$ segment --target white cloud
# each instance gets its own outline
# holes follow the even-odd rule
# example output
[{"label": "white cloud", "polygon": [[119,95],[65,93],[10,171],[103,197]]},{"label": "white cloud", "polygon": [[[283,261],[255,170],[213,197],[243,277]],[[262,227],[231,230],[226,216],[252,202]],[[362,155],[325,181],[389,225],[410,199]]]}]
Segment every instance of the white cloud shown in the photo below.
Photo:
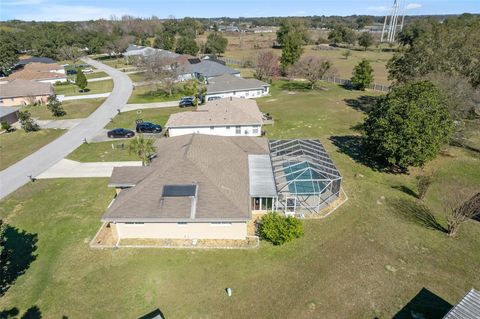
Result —
[{"label": "white cloud", "polygon": [[45,5],[39,6],[34,12],[33,10],[28,13],[23,14],[19,14],[14,18],[21,20],[32,21],[30,20],[43,21],[83,21],[88,20],[107,19],[113,15],[120,17],[125,14],[134,15],[134,13],[126,9],[113,8],[89,6],[73,5],[57,5],[54,4],[50,5]]},{"label": "white cloud", "polygon": [[385,6],[370,6],[366,9],[369,11],[375,12],[378,13],[382,13],[386,11],[387,11],[387,7]]},{"label": "white cloud", "polygon": [[409,3],[408,5],[407,3],[406,9],[408,10],[421,8],[422,6],[421,4],[415,3]]}]

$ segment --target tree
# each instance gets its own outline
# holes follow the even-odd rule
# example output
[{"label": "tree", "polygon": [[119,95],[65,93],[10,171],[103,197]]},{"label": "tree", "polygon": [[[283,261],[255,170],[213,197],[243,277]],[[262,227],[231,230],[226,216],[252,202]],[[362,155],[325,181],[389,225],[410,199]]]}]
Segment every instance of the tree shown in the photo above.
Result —
[{"label": "tree", "polygon": [[66,115],[66,113],[63,107],[62,108],[62,104],[55,95],[51,95],[50,97],[49,95],[48,101],[47,108],[51,111],[52,115],[56,117],[60,117]]},{"label": "tree", "polygon": [[271,212],[266,214],[261,218],[259,226],[259,231],[262,238],[269,241],[275,245],[281,245],[294,239],[303,236],[303,227],[302,222],[298,219],[292,216],[287,217],[275,212]]},{"label": "tree", "polygon": [[22,130],[23,128],[25,132],[30,132],[37,131],[41,128],[39,126],[31,117],[31,113],[25,110],[26,111],[19,111],[19,120],[21,124]]},{"label": "tree", "polygon": [[290,33],[284,36],[283,43],[282,54],[280,60],[283,72],[286,73],[288,67],[292,65],[297,62],[300,58],[303,52],[302,41],[300,34],[296,33]]},{"label": "tree", "polygon": [[195,39],[189,37],[183,36],[178,39],[176,49],[176,53],[183,54],[193,55],[193,56],[197,55],[198,51],[199,51],[199,47],[196,42]]},{"label": "tree", "polygon": [[418,175],[420,176],[416,176],[416,180],[418,193],[418,198],[422,201],[425,197],[429,188],[433,181],[433,177],[430,175]]},{"label": "tree", "polygon": [[353,75],[351,81],[353,85],[356,89],[364,91],[373,81],[374,77],[373,76],[373,69],[370,65],[369,61],[365,60],[363,60],[354,68]]},{"label": "tree", "polygon": [[156,81],[160,81],[165,92],[170,96],[172,95],[175,87],[178,76],[178,68],[174,60],[165,56],[158,52],[154,54],[149,56],[144,57],[139,60],[139,67],[145,70],[144,74],[146,79]]},{"label": "tree", "polygon": [[303,19],[299,19],[295,18],[296,19],[285,19],[281,21],[279,29],[277,32],[277,42],[283,47],[287,41],[288,35],[295,34],[300,40],[302,46],[310,42],[307,28]]},{"label": "tree", "polygon": [[306,79],[310,84],[312,89],[314,89],[315,85],[325,74],[332,66],[331,61],[318,57],[309,56],[301,58],[298,62],[293,65],[291,69],[292,75],[300,76]]},{"label": "tree", "polygon": [[345,58],[346,59],[348,59],[349,58],[351,54],[351,50],[345,50],[342,54]]},{"label": "tree", "polygon": [[228,44],[228,40],[219,33],[215,32],[208,34],[206,45],[205,43],[205,53],[217,54],[221,54],[224,53],[226,48]]},{"label": "tree", "polygon": [[363,49],[366,51],[369,46],[373,45],[374,41],[373,35],[371,33],[367,32],[363,32],[359,37],[358,40],[359,45],[365,48]]},{"label": "tree", "polygon": [[84,92],[84,91],[88,85],[88,83],[87,79],[85,75],[82,71],[81,69],[77,69],[76,79],[75,80],[75,85],[82,91],[80,92]]},{"label": "tree", "polygon": [[404,32],[409,32],[407,36],[402,32],[400,37],[404,43],[387,65],[389,72],[389,78],[398,82],[405,82],[417,79],[430,73],[442,73],[446,76],[459,75],[466,77],[474,87],[478,87],[480,83],[480,52],[479,46],[480,40],[480,17],[465,15],[449,18],[442,23],[434,20],[426,20],[420,25],[415,25],[416,29],[412,30],[408,29]]},{"label": "tree", "polygon": [[184,93],[189,96],[193,96],[194,98],[194,106],[198,105],[199,98],[205,94],[206,90],[206,88],[205,84],[195,79],[191,79],[193,80],[186,81],[184,84]]},{"label": "tree", "polygon": [[142,133],[129,142],[128,149],[130,154],[135,154],[139,157],[142,162],[143,167],[147,165],[150,161],[151,156],[156,152],[156,148],[154,145],[154,139],[149,138],[145,138]]},{"label": "tree", "polygon": [[344,35],[344,42],[348,44],[349,48],[350,47],[354,46],[357,40],[357,36],[355,32],[351,29],[347,28]]},{"label": "tree", "polygon": [[7,133],[13,131],[14,129],[10,123],[6,121],[2,121],[0,122],[1,128],[1,130],[7,132]]},{"label": "tree", "polygon": [[8,287],[8,282],[5,282],[7,278],[5,278],[9,268],[10,263],[9,261],[8,254],[8,250],[6,246],[7,239],[6,237],[6,233],[7,225],[0,218],[0,274],[2,274],[0,281],[0,296],[2,296]]},{"label": "tree", "polygon": [[457,191],[449,192],[449,194],[445,194],[443,202],[446,220],[447,220],[447,232],[450,237],[455,237],[461,225],[468,220],[480,214],[480,191],[471,197],[467,197],[466,193],[470,192],[461,192]]},{"label": "tree", "polygon": [[335,44],[342,43],[346,43],[350,45],[348,46],[354,45],[356,40],[356,36],[355,32],[351,29],[342,24],[337,24],[330,32],[327,38]]},{"label": "tree", "polygon": [[81,51],[78,47],[70,46],[64,46],[59,49],[59,55],[61,59],[66,60],[70,60],[75,64],[83,54],[82,49]]},{"label": "tree", "polygon": [[272,79],[280,74],[279,61],[278,57],[274,53],[270,51],[260,52],[257,56],[255,66],[255,71],[254,75],[258,80],[271,82]]},{"label": "tree", "polygon": [[166,50],[173,51],[175,47],[175,35],[169,32],[163,31],[161,33],[156,35],[154,41],[154,47]]},{"label": "tree", "polygon": [[418,81],[394,87],[387,95],[379,98],[375,106],[368,111],[363,127],[365,134],[365,144],[369,153],[374,154],[382,161],[392,167],[405,169],[411,166],[422,166],[427,162],[435,158],[444,144],[449,142],[453,129],[453,123],[442,95],[438,89],[429,81]]},{"label": "tree", "polygon": [[14,38],[4,31],[0,31],[0,73],[7,74],[14,65],[18,62],[17,45]]}]

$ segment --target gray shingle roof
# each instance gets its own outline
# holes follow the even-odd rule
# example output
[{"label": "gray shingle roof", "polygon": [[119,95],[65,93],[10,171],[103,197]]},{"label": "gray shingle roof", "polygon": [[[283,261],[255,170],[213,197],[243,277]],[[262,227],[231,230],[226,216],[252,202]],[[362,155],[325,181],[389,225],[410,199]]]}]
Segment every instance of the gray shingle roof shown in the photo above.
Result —
[{"label": "gray shingle roof", "polygon": [[208,60],[201,60],[200,63],[196,63],[192,64],[188,63],[182,66],[179,71],[180,74],[193,74],[198,73],[207,78],[214,77],[226,74],[232,74],[230,75],[240,74],[240,72],[231,68],[216,62]]},{"label": "gray shingle roof", "polygon": [[31,96],[51,95],[54,93],[52,85],[49,83],[45,83],[29,80],[19,79],[15,79],[5,84],[0,84],[0,98],[26,97]]},{"label": "gray shingle roof", "polygon": [[241,125],[262,125],[262,114],[254,100],[230,97],[211,101],[197,107],[197,111],[175,113],[170,116],[165,126],[168,128],[179,127],[219,126],[232,125],[230,126]]},{"label": "gray shingle roof", "polygon": [[447,314],[443,319],[476,319],[480,318],[480,292],[473,289],[468,293],[467,293],[463,299],[453,308]]},{"label": "gray shingle roof", "polygon": [[7,115],[17,112],[20,108],[12,107],[10,107],[0,106],[0,118],[1,118]]},{"label": "gray shingle roof", "polygon": [[265,87],[271,86],[267,83],[263,82],[256,79],[246,79],[228,74],[227,74],[216,77],[210,78],[207,85],[206,84],[208,94],[236,91],[257,89],[261,90]]},{"label": "gray shingle roof", "polygon": [[[125,183],[136,184],[131,188],[123,190],[102,217],[103,221],[167,222],[190,221],[241,221],[248,220],[251,214],[250,207],[248,165],[248,154],[268,154],[268,141],[263,138],[239,137],[228,137],[194,134],[161,139],[156,142],[158,154],[149,167],[138,168],[146,172],[139,175],[137,171],[122,167],[115,168],[112,175],[111,182],[120,180]],[[185,184],[196,184],[198,188],[195,213],[193,219],[191,213],[192,202],[190,197],[163,198],[162,193],[164,185],[183,185]]]}]

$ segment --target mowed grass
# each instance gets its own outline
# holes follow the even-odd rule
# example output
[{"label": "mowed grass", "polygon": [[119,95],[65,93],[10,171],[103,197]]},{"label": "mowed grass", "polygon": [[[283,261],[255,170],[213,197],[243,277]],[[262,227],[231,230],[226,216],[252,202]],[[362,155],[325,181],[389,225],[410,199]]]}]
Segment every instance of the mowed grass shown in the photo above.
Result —
[{"label": "mowed grass", "polygon": [[110,76],[105,72],[101,71],[97,72],[96,72],[85,74],[87,79],[91,79],[98,78],[106,77]]},{"label": "mowed grass", "polygon": [[[258,101],[262,110],[271,113],[276,121],[274,126],[266,127],[269,138],[319,138],[330,153],[344,178],[343,186],[350,200],[325,220],[305,220],[305,236],[279,248],[263,242],[257,250],[231,250],[91,249],[88,244],[100,226],[100,219],[115,192],[107,187],[108,179],[46,180],[29,184],[0,202],[0,216],[11,225],[38,236],[36,259],[0,301],[0,309],[16,307],[22,312],[37,305],[45,318],[117,318],[119,313],[128,318],[136,318],[158,308],[169,318],[391,318],[424,288],[454,305],[471,287],[480,287],[478,268],[471,266],[480,264],[480,224],[469,220],[455,239],[449,238],[441,231],[430,229],[405,217],[397,202],[414,203],[416,169],[409,174],[389,174],[376,171],[362,164],[330,140],[358,134],[352,128],[362,120],[364,113],[345,104],[345,99],[354,99],[371,93],[349,91],[325,84],[326,91],[301,92],[277,83],[272,90],[272,96]],[[480,187],[479,157],[458,148],[448,148],[449,156],[441,156],[426,165],[425,170],[435,172],[435,180],[424,203],[444,226],[440,203],[446,185],[458,181],[476,190]],[[233,288],[233,297],[226,297],[225,287]]]},{"label": "mowed grass", "polygon": [[140,72],[136,73],[128,74],[132,82],[142,82],[147,81],[146,77],[144,72]]},{"label": "mowed grass", "polygon": [[113,80],[103,80],[105,81],[89,82],[85,92],[80,92],[80,90],[74,83],[63,85],[54,85],[55,94],[60,95],[70,96],[77,95],[85,95],[103,93],[111,92],[113,88]]},{"label": "mowed grass", "polygon": [[65,119],[84,118],[88,117],[91,113],[95,111],[105,100],[105,98],[99,98],[95,99],[86,99],[66,101],[62,102],[62,106],[67,114],[61,117],[57,117],[53,116],[51,112],[46,105],[27,106],[22,109],[27,110],[31,113],[33,118],[37,118],[41,120],[48,120],[52,119],[57,120]]},{"label": "mowed grass", "polygon": [[148,85],[144,86],[136,87],[133,91],[127,103],[133,104],[142,103],[150,103],[159,102],[174,101],[179,100],[186,95],[182,92],[175,93],[170,96],[166,96],[164,92],[155,85]]},{"label": "mowed grass", "polygon": [[[372,49],[365,51],[359,48],[350,51],[352,55],[347,59],[342,55],[347,49],[340,48],[336,50],[314,50],[315,46],[305,46],[303,56],[316,56],[330,60],[334,69],[335,69],[338,77],[346,79],[351,79],[354,67],[363,59],[369,60],[374,72],[374,82],[381,84],[389,84],[388,73],[386,66],[387,61],[394,55],[390,52],[384,52]],[[226,57],[242,60],[254,60],[259,53],[263,51],[271,51],[280,57],[281,53],[281,49],[274,49],[268,48],[266,49],[251,49],[228,51],[225,54]]]},{"label": "mowed grass", "polygon": [[13,132],[0,134],[0,170],[3,170],[8,167],[24,158],[60,136],[67,131],[62,130],[46,129],[35,132],[26,133],[24,130],[20,129]]},{"label": "mowed grass", "polygon": [[67,158],[73,160],[81,162],[98,162],[121,161],[136,161],[140,159],[135,154],[131,154],[128,150],[128,146],[129,140],[120,140],[116,141],[112,141],[95,143],[83,144],[78,148],[67,156]]}]

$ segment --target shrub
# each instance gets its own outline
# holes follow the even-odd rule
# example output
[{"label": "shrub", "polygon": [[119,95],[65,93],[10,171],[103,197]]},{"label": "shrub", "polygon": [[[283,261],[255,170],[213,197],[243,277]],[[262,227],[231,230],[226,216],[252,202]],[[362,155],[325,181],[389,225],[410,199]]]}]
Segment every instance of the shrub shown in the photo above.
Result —
[{"label": "shrub", "polygon": [[271,212],[261,217],[259,231],[262,238],[270,242],[275,245],[281,245],[294,239],[303,236],[303,225],[300,219],[290,216],[286,217],[276,212]]},{"label": "shrub", "polygon": [[55,95],[53,95],[49,97],[48,100],[47,108],[51,111],[52,115],[56,117],[60,117],[66,115],[66,113],[61,103],[57,98]]},{"label": "shrub", "polygon": [[433,177],[429,175],[420,175],[416,177],[417,186],[418,194],[418,198],[422,200],[424,199],[429,188],[433,181]]},{"label": "shrub", "polygon": [[7,121],[2,121],[1,124],[1,130],[3,130],[7,132],[9,132],[13,130],[13,128],[10,123],[6,122]]},{"label": "shrub", "polygon": [[31,114],[27,111],[20,111],[19,114],[19,120],[21,124],[21,127],[26,131],[24,132],[29,132],[38,131],[40,128],[38,124],[31,118]]}]

